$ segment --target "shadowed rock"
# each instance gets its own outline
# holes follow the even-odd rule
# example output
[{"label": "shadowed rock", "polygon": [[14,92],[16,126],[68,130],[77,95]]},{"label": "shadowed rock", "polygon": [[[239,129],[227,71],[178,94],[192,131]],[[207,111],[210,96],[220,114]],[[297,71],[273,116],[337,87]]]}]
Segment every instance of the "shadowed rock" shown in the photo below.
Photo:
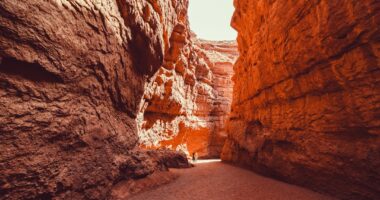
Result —
[{"label": "shadowed rock", "polygon": [[120,181],[144,176],[156,170],[164,170],[166,165],[159,162],[169,162],[170,158],[149,162],[134,158],[139,155],[149,160],[152,155],[135,149],[138,139],[135,118],[139,103],[143,94],[146,77],[153,75],[163,63],[164,54],[169,48],[168,39],[177,24],[186,24],[187,0],[172,1],[88,0],[59,0],[51,1],[29,0],[2,0],[0,4],[0,164],[0,199],[106,199],[113,185]]}]

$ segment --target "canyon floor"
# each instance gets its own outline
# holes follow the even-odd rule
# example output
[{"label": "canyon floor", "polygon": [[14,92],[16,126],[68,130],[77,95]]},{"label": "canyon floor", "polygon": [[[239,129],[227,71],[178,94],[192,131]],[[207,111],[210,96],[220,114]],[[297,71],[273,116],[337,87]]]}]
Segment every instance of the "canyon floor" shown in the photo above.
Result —
[{"label": "canyon floor", "polygon": [[220,162],[216,161],[209,162],[205,161],[195,162],[195,167],[188,169],[176,169],[171,171],[178,174],[179,178],[170,183],[152,190],[144,192],[132,197],[131,200],[179,200],[201,200],[205,199],[210,200],[267,200],[326,200],[335,199],[303,188],[278,181],[258,175],[253,172],[244,169]]}]

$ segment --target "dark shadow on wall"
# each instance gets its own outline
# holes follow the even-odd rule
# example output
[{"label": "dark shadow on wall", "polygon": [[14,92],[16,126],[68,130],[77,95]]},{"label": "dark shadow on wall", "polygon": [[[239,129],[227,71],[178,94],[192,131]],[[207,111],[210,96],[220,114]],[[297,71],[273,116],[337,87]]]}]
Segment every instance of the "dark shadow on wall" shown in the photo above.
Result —
[{"label": "dark shadow on wall", "polygon": [[14,58],[6,57],[7,58],[3,58],[0,62],[0,73],[3,73],[12,76],[16,76],[35,82],[59,83],[63,83],[64,82],[62,78],[55,74],[46,70],[44,67],[37,63],[31,63],[23,61],[20,61]]}]

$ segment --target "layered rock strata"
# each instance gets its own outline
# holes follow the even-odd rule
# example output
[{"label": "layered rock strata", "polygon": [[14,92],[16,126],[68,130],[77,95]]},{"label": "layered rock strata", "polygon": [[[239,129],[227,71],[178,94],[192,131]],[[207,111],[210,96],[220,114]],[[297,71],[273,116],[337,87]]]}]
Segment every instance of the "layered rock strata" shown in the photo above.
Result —
[{"label": "layered rock strata", "polygon": [[219,157],[226,135],[224,128],[224,122],[229,113],[232,96],[232,79],[233,71],[232,67],[237,57],[237,48],[235,42],[230,41],[218,42],[199,40],[189,34],[180,40],[184,47],[181,52],[175,50],[173,56],[169,59],[165,59],[164,67],[160,69],[157,73],[145,87],[145,94],[141,104],[141,109],[138,117],[139,135],[143,146],[149,148],[159,148],[163,147],[183,151],[190,155],[196,153],[201,157]]},{"label": "layered rock strata", "polygon": [[326,192],[344,199],[380,199],[380,191],[380,49],[380,2],[375,0],[347,1],[314,0],[306,1],[287,1],[283,0],[265,1],[235,0],[236,9],[231,25],[239,32],[238,41],[240,56],[235,66],[232,112],[228,124],[228,138],[222,153],[223,160],[246,165],[260,172],[294,183],[307,186],[319,191]]},{"label": "layered rock strata", "polygon": [[150,0],[59,0],[50,1],[29,0],[1,0],[0,5],[0,171],[0,199],[104,199],[109,195],[111,187],[120,180],[143,177],[158,169],[167,168],[146,152],[135,149],[138,139],[135,119],[139,103],[143,94],[146,78],[151,76],[164,64],[164,58],[172,46],[169,39],[177,34],[178,29],[186,28],[187,20],[187,0],[166,1]]}]

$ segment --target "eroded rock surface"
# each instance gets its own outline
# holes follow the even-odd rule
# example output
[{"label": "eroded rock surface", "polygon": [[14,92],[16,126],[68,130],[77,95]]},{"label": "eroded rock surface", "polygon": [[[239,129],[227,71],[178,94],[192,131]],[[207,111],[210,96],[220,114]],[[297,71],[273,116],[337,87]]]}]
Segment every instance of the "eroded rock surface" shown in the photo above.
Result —
[{"label": "eroded rock surface", "polygon": [[191,155],[196,152],[201,157],[219,157],[226,135],[224,128],[224,122],[229,114],[232,95],[232,79],[233,71],[232,67],[237,57],[237,48],[235,42],[217,42],[198,40],[188,32],[179,32],[176,40],[170,40],[178,44],[172,46],[184,46],[181,51],[174,49],[168,58],[165,58],[164,67],[160,69],[146,86],[144,97],[141,103],[141,109],[138,117],[139,135],[143,146],[150,148],[164,147],[184,151]]},{"label": "eroded rock surface", "polygon": [[79,199],[104,199],[108,194],[113,184],[120,180],[144,176],[159,168],[153,163],[150,167],[136,160],[142,170],[134,172],[129,169],[129,164],[135,160],[134,155],[144,155],[149,158],[149,154],[135,150],[138,139],[135,119],[139,103],[143,93],[146,77],[152,76],[164,62],[164,58],[170,47],[169,38],[177,33],[177,28],[187,23],[187,0],[166,1],[150,0],[59,0],[50,1],[29,0],[1,0],[0,5],[0,170],[0,199]]},{"label": "eroded rock surface", "polygon": [[287,181],[311,187],[316,190],[326,192],[345,199],[380,199],[380,70],[380,2],[376,0],[348,1],[315,0],[305,1],[289,1],[281,0],[267,1],[235,0],[236,11],[232,21],[232,26],[239,31],[238,41],[240,56],[235,67],[232,112],[228,126],[228,139],[224,147],[222,156],[223,160],[247,165],[265,174],[275,176]]}]

